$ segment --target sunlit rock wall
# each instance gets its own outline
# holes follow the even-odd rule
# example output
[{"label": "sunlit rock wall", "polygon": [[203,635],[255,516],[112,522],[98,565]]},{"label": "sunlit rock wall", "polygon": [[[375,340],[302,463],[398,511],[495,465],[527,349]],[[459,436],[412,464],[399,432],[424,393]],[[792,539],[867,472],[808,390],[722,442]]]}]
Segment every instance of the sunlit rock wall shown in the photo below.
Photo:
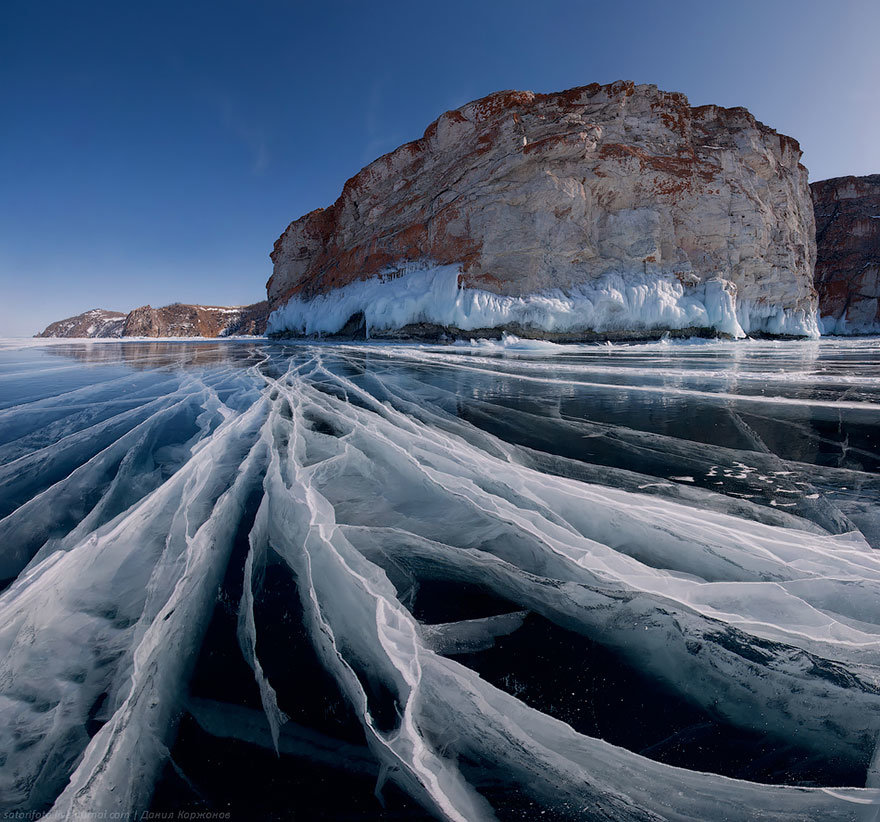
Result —
[{"label": "sunlit rock wall", "polygon": [[[274,245],[274,273],[266,286],[272,310],[293,299],[302,303],[358,281],[393,276],[405,270],[454,266],[460,274],[458,287],[513,298],[586,290],[609,302],[609,310],[598,312],[611,329],[670,325],[646,301],[644,317],[633,313],[630,298],[606,282],[609,276],[637,283],[668,283],[682,300],[701,299],[707,282],[716,281],[730,295],[743,332],[815,334],[816,299],[812,279],[815,251],[813,209],[798,142],[758,122],[745,108],[691,107],[683,94],[660,91],[655,86],[618,82],[545,95],[515,91],[499,92],[444,114],[418,139],[374,161],[346,183],[338,201],[292,222]],[[569,313],[565,331],[586,330],[597,318]],[[278,314],[269,329],[302,333]],[[731,331],[713,324],[709,306],[697,325]],[[620,322],[614,323],[614,302],[624,304]],[[429,320],[418,315],[407,318],[412,324]],[[685,311],[681,323],[695,319]]]}]

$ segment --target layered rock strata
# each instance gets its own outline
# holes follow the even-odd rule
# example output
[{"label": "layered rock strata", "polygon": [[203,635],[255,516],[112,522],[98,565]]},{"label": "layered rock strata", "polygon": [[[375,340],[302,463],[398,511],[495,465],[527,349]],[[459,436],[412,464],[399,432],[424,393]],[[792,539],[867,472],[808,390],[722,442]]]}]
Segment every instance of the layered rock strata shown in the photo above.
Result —
[{"label": "layered rock strata", "polygon": [[268,303],[263,301],[252,305],[228,307],[175,304],[159,308],[144,306],[125,314],[97,309],[50,325],[37,337],[83,337],[87,338],[116,337],[198,337],[257,336],[265,334],[268,315]]},{"label": "layered rock strata", "polygon": [[825,333],[840,334],[880,334],[880,174],[861,177],[846,176],[813,183],[811,188],[815,211],[817,236],[817,260],[815,272],[815,286],[818,292],[821,318]]},{"label": "layered rock strata", "polygon": [[736,336],[757,332],[816,335],[816,297],[812,282],[815,247],[812,203],[798,143],[759,122],[744,108],[691,107],[685,95],[660,91],[654,86],[619,82],[548,94],[515,91],[499,92],[442,115],[417,139],[374,161],[346,183],[337,202],[292,222],[274,246],[274,272],[266,287],[272,313],[268,331],[281,334],[330,334],[360,329],[374,336],[431,328],[449,331],[504,330],[577,338],[606,333],[641,335],[662,330],[710,329]]}]

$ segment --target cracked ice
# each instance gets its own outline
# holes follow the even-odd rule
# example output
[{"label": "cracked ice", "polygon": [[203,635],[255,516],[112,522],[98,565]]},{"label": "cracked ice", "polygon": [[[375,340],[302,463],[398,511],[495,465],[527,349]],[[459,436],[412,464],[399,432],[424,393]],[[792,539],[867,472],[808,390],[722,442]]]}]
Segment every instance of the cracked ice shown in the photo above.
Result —
[{"label": "cracked ice", "polygon": [[[511,339],[451,347],[240,343],[113,343],[0,346],[0,716],[0,808],[58,818],[192,807],[229,807],[224,790],[281,799],[270,779],[236,788],[204,765],[214,744],[232,773],[250,757],[266,756],[265,772],[304,793],[285,796],[284,808],[361,801],[369,819],[387,812],[466,822],[519,818],[646,820],[876,819],[880,805],[875,748],[880,722],[880,543],[877,425],[880,420],[880,354],[872,341],[618,346],[539,346]],[[304,783],[316,772],[347,794],[333,798]]]}]

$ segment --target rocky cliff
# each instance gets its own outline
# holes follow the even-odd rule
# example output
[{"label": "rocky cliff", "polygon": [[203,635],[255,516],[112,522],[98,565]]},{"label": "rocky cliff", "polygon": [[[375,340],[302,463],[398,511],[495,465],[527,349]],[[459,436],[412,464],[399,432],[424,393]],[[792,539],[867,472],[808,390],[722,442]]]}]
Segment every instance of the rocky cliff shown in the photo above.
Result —
[{"label": "rocky cliff", "polygon": [[159,308],[148,306],[135,309],[127,314],[96,309],[74,317],[56,322],[48,326],[38,337],[153,337],[221,337],[241,335],[265,335],[268,313],[268,303],[263,301],[252,305],[230,307],[175,304]]},{"label": "rocky cliff", "polygon": [[815,274],[815,285],[819,295],[820,312],[825,333],[880,333],[880,174],[861,177],[846,176],[813,183],[811,189],[815,209],[818,253]]},{"label": "rocky cliff", "polygon": [[433,330],[498,332],[502,328],[535,335],[580,338],[594,334],[713,329],[737,336],[757,332],[804,335],[817,334],[812,274],[815,256],[813,209],[798,142],[760,123],[745,108],[691,107],[685,95],[660,91],[654,86],[619,82],[548,94],[514,91],[496,93],[444,114],[418,139],[373,162],[346,183],[337,202],[292,222],[273,247],[274,274],[266,285],[271,309],[269,332],[303,334],[366,331],[374,336]]}]

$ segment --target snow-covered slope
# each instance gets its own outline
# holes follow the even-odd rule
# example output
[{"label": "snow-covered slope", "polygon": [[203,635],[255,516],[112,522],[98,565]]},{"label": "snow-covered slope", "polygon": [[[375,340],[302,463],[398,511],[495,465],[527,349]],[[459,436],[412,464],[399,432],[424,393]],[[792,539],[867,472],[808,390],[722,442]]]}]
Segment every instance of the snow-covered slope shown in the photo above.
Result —
[{"label": "snow-covered slope", "polygon": [[120,312],[109,311],[102,309],[92,309],[81,314],[52,323],[36,337],[100,338],[112,338],[122,336],[127,315]]}]

